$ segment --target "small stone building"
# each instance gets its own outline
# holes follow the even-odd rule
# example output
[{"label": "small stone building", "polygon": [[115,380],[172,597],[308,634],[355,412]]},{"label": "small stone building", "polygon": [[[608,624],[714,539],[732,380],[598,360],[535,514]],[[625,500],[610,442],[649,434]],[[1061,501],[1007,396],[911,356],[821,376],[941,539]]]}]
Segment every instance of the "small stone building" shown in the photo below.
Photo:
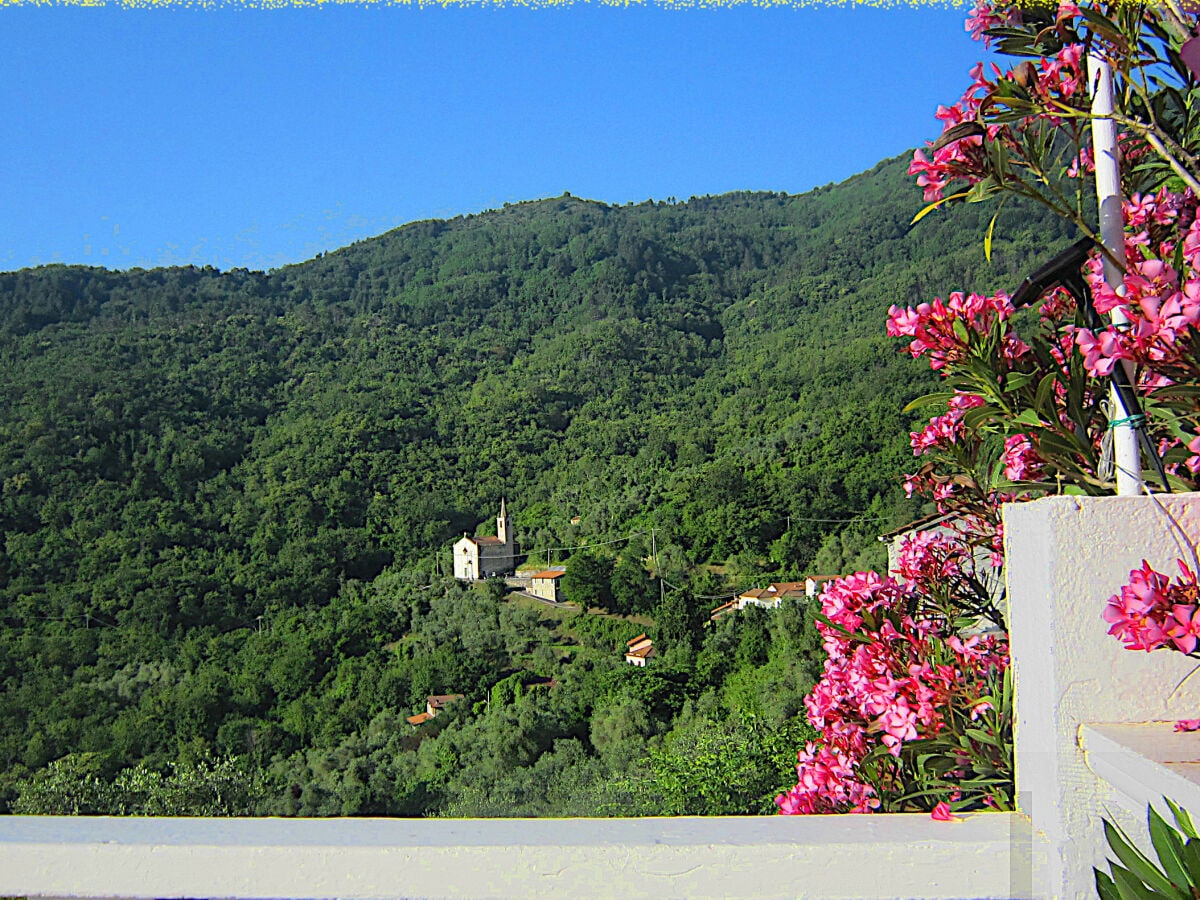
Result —
[{"label": "small stone building", "polygon": [[559,602],[558,586],[560,579],[566,574],[564,569],[550,569],[532,574],[529,593],[546,600],[553,602]]}]

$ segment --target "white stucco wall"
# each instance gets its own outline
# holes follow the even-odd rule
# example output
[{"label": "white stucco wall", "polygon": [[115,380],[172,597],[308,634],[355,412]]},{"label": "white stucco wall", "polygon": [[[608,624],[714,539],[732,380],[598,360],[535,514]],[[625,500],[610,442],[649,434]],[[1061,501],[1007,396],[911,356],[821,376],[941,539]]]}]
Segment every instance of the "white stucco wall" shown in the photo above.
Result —
[{"label": "white stucco wall", "polygon": [[745,898],[873,898],[1029,898],[1031,838],[1023,818],[1009,814],[982,813],[956,823],[933,822],[928,815],[726,818],[515,820],[253,820],[0,817],[0,895],[37,897],[378,898],[508,898],[557,900],[591,898]]},{"label": "white stucco wall", "polygon": [[557,587],[559,579],[555,578],[541,578],[533,577],[528,592],[534,595],[553,602],[558,602],[558,591]]},{"label": "white stucco wall", "polygon": [[1034,888],[1038,896],[1072,899],[1092,894],[1092,865],[1104,865],[1101,810],[1112,807],[1113,790],[1088,767],[1080,743],[1081,727],[1087,724],[1162,721],[1200,716],[1200,676],[1173,691],[1197,663],[1175,652],[1131,652],[1109,635],[1101,614],[1106,602],[1145,557],[1161,571],[1175,573],[1175,558],[1191,559],[1190,542],[1200,535],[1200,494],[1165,497],[1048,498],[1004,508],[1010,613],[1009,618],[1016,693],[1016,763],[1019,804],[1049,843],[1050,854]]},{"label": "white stucco wall", "polygon": [[454,564],[453,569],[455,578],[461,580],[475,580],[478,576],[478,554],[476,546],[470,539],[465,536],[454,544],[453,553]]}]

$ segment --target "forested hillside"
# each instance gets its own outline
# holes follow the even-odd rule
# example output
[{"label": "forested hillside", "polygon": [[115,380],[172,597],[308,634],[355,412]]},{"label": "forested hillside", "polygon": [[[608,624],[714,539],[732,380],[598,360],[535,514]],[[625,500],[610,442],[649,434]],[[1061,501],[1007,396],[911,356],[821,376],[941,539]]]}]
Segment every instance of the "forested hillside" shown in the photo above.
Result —
[{"label": "forested hillside", "polygon": [[[146,809],[328,814],[510,814],[755,811],[786,781],[806,728],[796,714],[815,673],[815,638],[802,608],[702,625],[721,592],[774,578],[840,571],[879,561],[876,535],[918,514],[896,479],[911,464],[905,403],[930,389],[930,376],[884,336],[885,309],[960,289],[1008,288],[1067,239],[1063,224],[1035,210],[1011,208],[1000,216],[992,263],[981,252],[990,209],[962,206],[908,225],[921,202],[897,158],[847,182],[802,195],[739,194],[615,207],[565,196],[453,220],[421,222],[274,273],[187,268],[121,271],[57,266],[0,274],[0,680],[0,803],[30,810]],[[504,599],[496,587],[465,591],[444,578],[452,539],[489,522],[504,496],[526,552],[589,544],[614,577],[607,616],[539,610]],[[664,651],[646,671],[624,665],[617,647],[648,628]],[[418,731],[404,721],[433,693],[466,693],[466,699]],[[660,600],[646,541],[602,543],[655,529],[659,574],[673,587]],[[202,796],[223,778],[239,787],[214,808]]]}]

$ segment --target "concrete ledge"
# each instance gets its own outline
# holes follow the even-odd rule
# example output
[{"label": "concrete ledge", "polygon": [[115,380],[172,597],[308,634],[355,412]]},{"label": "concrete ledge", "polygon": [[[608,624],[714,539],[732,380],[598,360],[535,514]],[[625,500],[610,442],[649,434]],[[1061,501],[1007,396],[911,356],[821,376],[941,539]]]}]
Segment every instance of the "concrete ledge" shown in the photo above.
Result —
[{"label": "concrete ledge", "polygon": [[253,819],[130,819],[74,817],[0,817],[0,895],[33,897],[220,898],[578,898],[619,896],[633,898],[960,898],[1031,898],[1032,836],[1026,819],[1016,814],[981,813],[955,823],[934,822],[928,815],[823,816],[801,817],[529,820]]},{"label": "concrete ledge", "polygon": [[1170,814],[1162,802],[1164,795],[1200,818],[1200,733],[1175,733],[1172,723],[1146,723],[1142,724],[1103,724],[1083,725],[1080,730],[1080,742],[1088,767],[1120,794],[1133,814],[1144,819],[1146,806],[1151,803],[1171,822]]}]

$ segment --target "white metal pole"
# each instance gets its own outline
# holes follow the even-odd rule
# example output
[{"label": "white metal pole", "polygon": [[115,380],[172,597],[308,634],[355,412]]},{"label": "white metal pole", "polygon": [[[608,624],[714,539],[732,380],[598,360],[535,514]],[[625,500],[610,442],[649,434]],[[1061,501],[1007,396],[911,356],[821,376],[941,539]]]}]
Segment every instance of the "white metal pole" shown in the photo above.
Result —
[{"label": "white metal pole", "polygon": [[[1113,78],[1110,64],[1098,55],[1090,54],[1088,58],[1089,79],[1092,97],[1091,122],[1101,241],[1119,264],[1106,257],[1104,261],[1104,279],[1121,296],[1125,293],[1123,280],[1125,263],[1124,232],[1116,127],[1113,118]],[[1111,389],[1112,420],[1118,423],[1113,429],[1113,450],[1119,496],[1136,496],[1143,492],[1138,436],[1130,421],[1133,411],[1126,408],[1114,385]],[[1128,324],[1128,317],[1118,308],[1112,311],[1112,324],[1120,327]],[[1134,374],[1131,364],[1120,362],[1132,383]]]}]

